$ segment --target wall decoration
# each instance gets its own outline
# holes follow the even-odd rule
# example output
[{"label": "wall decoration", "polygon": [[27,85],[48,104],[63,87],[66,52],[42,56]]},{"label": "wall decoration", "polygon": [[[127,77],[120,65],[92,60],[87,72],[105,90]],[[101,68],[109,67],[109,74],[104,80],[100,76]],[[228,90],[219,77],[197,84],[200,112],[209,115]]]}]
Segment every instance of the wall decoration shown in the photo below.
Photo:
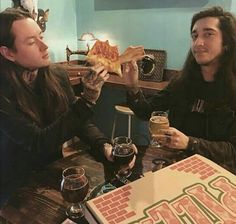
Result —
[{"label": "wall decoration", "polygon": [[46,30],[46,23],[48,20],[49,13],[49,9],[45,10],[45,11],[42,9],[38,9],[38,0],[12,0],[14,9],[15,8],[19,8],[18,7],[28,11],[31,13],[34,19],[38,24],[43,32]]}]

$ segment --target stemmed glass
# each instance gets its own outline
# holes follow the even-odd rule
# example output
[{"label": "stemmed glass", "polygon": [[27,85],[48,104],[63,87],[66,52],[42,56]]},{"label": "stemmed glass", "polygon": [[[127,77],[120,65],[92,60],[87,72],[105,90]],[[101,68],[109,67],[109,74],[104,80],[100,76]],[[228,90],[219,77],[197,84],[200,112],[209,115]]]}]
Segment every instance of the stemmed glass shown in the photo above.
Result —
[{"label": "stemmed glass", "polygon": [[66,213],[69,218],[73,220],[75,220],[84,216],[84,212],[83,210],[82,203],[88,192],[89,188],[89,183],[87,177],[86,177],[84,168],[83,168],[79,166],[73,166],[65,169],[62,173],[61,192],[62,196],[64,200],[70,203],[69,207],[67,208]]},{"label": "stemmed glass", "polygon": [[135,152],[134,148],[132,146],[132,140],[129,138],[125,136],[120,136],[113,139],[113,158],[115,163],[117,167],[117,174],[127,178],[132,174],[132,171],[129,169],[124,170],[120,170],[121,167],[125,165],[128,165],[132,160],[134,158]]},{"label": "stemmed glass", "polygon": [[[154,136],[163,135],[163,130],[165,130],[169,128],[169,126],[168,113],[164,111],[153,111],[150,118],[149,123],[149,129],[151,136]],[[161,147],[161,144],[152,137],[151,144],[151,146],[160,147]]]}]

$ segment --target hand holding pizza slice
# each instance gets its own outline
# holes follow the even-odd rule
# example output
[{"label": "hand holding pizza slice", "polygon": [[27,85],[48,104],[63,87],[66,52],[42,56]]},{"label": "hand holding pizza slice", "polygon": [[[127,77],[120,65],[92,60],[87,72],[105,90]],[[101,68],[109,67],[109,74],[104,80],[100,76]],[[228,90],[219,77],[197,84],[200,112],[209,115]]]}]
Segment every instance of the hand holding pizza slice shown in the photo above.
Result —
[{"label": "hand holding pizza slice", "polygon": [[128,63],[128,62],[141,60],[145,55],[144,47],[142,46],[129,46],[120,56],[120,58],[119,56],[120,62],[121,64]]},{"label": "hand holding pizza slice", "polygon": [[145,53],[144,52],[144,48],[141,46],[135,47],[131,47],[127,48],[123,54],[119,56],[118,47],[116,46],[112,46],[110,45],[108,40],[103,42],[104,41],[99,41],[98,39],[92,48],[88,53],[87,56],[87,60],[90,64],[94,65],[99,63],[103,65],[108,72],[117,74],[118,76],[122,77],[121,66],[121,64],[133,61],[141,60]]}]

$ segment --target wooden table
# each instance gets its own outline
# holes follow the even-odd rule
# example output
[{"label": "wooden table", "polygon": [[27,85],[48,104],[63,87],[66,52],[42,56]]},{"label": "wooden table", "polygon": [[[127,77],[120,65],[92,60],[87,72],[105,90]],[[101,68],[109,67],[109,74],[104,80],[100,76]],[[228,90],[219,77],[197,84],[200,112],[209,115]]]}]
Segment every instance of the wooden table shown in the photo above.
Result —
[{"label": "wooden table", "polygon": [[[66,218],[65,211],[67,204],[63,199],[60,193],[61,174],[63,169],[69,166],[79,165],[84,167],[89,178],[90,187],[93,188],[104,181],[104,170],[102,164],[97,162],[85,151],[80,151],[67,157],[66,157],[51,164],[43,170],[33,174],[26,186],[21,188],[9,201],[7,205],[1,210],[2,221],[0,218],[0,223],[25,224],[31,223],[36,224],[58,224],[63,222]],[[183,156],[178,154],[164,151],[153,148],[139,147],[139,153],[136,161],[135,170],[142,172],[146,172],[152,170],[156,170],[156,166],[152,164],[152,160],[157,157],[163,157],[168,158],[173,161],[180,160]]]}]

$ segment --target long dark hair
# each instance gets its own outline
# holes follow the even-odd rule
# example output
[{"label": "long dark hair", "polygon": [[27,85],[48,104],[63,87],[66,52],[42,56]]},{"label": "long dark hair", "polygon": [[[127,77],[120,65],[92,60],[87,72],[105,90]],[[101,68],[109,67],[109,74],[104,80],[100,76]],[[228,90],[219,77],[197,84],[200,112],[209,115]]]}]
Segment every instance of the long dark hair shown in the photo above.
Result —
[{"label": "long dark hair", "polygon": [[[25,70],[26,69],[18,65],[13,62],[8,60],[0,54],[0,79],[1,84],[0,95],[4,95],[4,97],[10,98],[16,101],[18,107],[35,122],[39,124],[39,125],[43,125],[42,117],[37,106],[34,95],[30,87],[23,81],[22,75]],[[60,115],[60,113],[68,109],[68,99],[66,95],[59,82],[57,76],[53,75],[51,70],[51,66],[40,68],[38,71],[39,80],[42,94],[44,107],[47,112],[46,116],[48,121],[49,122],[55,119]],[[12,25],[15,21],[28,18],[32,18],[29,13],[20,9],[9,8],[4,11],[0,13],[0,46],[4,46],[10,49],[17,50],[14,45],[15,37],[12,31]],[[5,83],[8,87],[8,96],[6,96],[6,92],[3,91]]]},{"label": "long dark hair", "polygon": [[[218,72],[222,76],[216,76],[216,79],[219,78],[225,82],[229,93],[230,101],[235,104],[236,102],[235,98],[236,94],[236,18],[229,12],[224,11],[221,7],[213,7],[199,12],[194,15],[191,22],[190,34],[192,30],[195,23],[200,19],[207,17],[214,17],[219,19],[219,29],[221,30],[223,39],[223,45],[224,51],[221,57],[221,63]],[[182,72],[181,80],[188,83],[193,83],[193,79],[200,75],[200,65],[196,61],[190,49],[189,51],[186,60],[184,64]]]}]

